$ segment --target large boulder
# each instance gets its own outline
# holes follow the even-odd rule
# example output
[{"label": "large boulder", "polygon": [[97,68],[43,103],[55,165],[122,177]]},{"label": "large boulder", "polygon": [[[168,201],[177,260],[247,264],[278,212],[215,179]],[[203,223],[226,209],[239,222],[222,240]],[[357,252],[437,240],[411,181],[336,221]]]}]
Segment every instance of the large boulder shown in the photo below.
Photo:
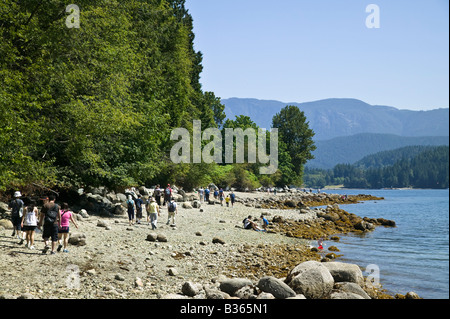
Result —
[{"label": "large boulder", "polygon": [[182,205],[183,208],[186,209],[193,209],[192,204],[189,202],[183,202]]},{"label": "large boulder", "polygon": [[[358,295],[364,299],[371,299],[370,297],[358,284],[349,282],[338,282],[340,283],[335,283],[334,289],[335,288],[336,290],[337,288],[340,293],[347,293],[354,294]],[[340,298],[335,298],[338,299]]]},{"label": "large boulder", "polygon": [[201,202],[198,200],[194,200],[192,203],[192,207],[195,208],[199,208],[197,209],[201,208]]},{"label": "large boulder", "polygon": [[289,274],[285,282],[297,293],[303,295],[308,299],[321,299],[329,296],[333,288],[334,280],[330,272],[323,264],[316,261],[307,261],[296,266]]},{"label": "large boulder", "polygon": [[86,244],[86,238],[85,234],[79,233],[73,233],[75,234],[71,234],[69,240],[68,239],[69,244],[77,246],[85,246]]},{"label": "large boulder", "polygon": [[367,222],[363,220],[362,220],[354,224],[354,228],[358,230],[365,231],[371,231],[375,229],[375,225],[373,223]]},{"label": "large boulder", "polygon": [[117,193],[116,195],[116,199],[117,198],[115,202],[118,203],[126,203],[127,199],[127,196],[126,195],[121,193]]},{"label": "large boulder", "polygon": [[116,203],[115,206],[114,211],[114,215],[118,215],[123,216],[127,215],[127,208],[120,203]]},{"label": "large boulder", "polygon": [[227,279],[221,282],[219,287],[221,291],[226,293],[230,295],[234,295],[237,291],[243,287],[247,286],[252,285],[252,283],[249,279],[239,278],[235,278],[233,279]]},{"label": "large boulder", "polygon": [[182,287],[182,293],[187,296],[192,297],[193,297],[199,294],[199,293],[203,288],[201,284],[194,283],[190,282],[185,282]]},{"label": "large boulder", "polygon": [[1,219],[0,222],[0,226],[4,227],[6,229],[13,229],[14,227],[11,221],[6,219]]},{"label": "large boulder", "polygon": [[285,299],[287,298],[296,296],[296,295],[295,291],[290,288],[287,284],[280,280],[274,277],[264,277],[259,280],[259,281],[257,285],[258,288],[264,292],[272,294],[275,298],[280,299]]},{"label": "large boulder", "polygon": [[330,299],[364,299],[363,297],[357,294],[349,292],[344,292],[338,291],[340,292],[333,292],[330,297]]},{"label": "large boulder", "polygon": [[0,214],[3,214],[9,211],[10,211],[10,210],[7,203],[1,202],[0,203]]},{"label": "large boulder", "polygon": [[322,264],[326,267],[333,277],[335,282],[352,282],[357,284],[361,286],[364,282],[364,278],[361,270],[358,265],[339,262],[328,262]]}]

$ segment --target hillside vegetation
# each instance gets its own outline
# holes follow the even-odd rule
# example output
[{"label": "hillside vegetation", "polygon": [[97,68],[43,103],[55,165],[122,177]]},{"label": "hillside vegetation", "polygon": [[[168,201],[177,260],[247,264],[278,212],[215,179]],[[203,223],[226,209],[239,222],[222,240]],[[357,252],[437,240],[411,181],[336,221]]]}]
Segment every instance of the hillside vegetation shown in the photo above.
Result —
[{"label": "hillside vegetation", "polygon": [[[68,10],[67,1],[5,0],[0,3],[0,164],[0,191],[47,189],[74,189],[86,186],[104,186],[114,190],[134,186],[172,183],[189,189],[214,183],[222,187],[254,188],[265,185],[300,183],[304,166],[314,148],[312,140],[313,133],[308,127],[304,114],[295,107],[287,107],[279,112],[274,123],[280,130],[279,164],[275,173],[269,176],[259,174],[259,164],[249,163],[226,165],[219,160],[213,163],[202,161],[193,165],[192,151],[186,163],[174,163],[170,153],[176,141],[171,139],[171,134],[176,127],[186,129],[192,136],[194,120],[200,120],[202,132],[209,128],[223,130],[227,128],[259,129],[250,117],[236,117],[225,122],[224,106],[214,92],[203,92],[200,80],[202,69],[202,53],[194,49],[193,19],[185,7],[185,0],[77,0],[78,17],[75,9]],[[289,122],[296,123],[293,132]],[[194,137],[187,144],[192,147]],[[287,111],[291,117],[286,120]],[[204,139],[201,146],[208,143]]]},{"label": "hillside vegetation", "polygon": [[332,169],[327,170],[319,169],[305,169],[305,184],[309,187],[318,187],[322,188],[326,185],[342,185],[347,188],[405,188],[409,187],[416,188],[429,188],[444,189],[449,187],[449,146],[439,146],[437,147],[413,147],[403,148],[388,152],[382,152],[365,158],[354,165],[348,164],[338,164]]}]

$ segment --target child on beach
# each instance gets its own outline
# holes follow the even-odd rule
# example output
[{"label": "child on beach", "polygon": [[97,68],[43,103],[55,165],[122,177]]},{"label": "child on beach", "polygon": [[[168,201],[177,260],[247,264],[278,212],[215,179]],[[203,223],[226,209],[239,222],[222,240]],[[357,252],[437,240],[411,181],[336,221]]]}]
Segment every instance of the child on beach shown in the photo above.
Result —
[{"label": "child on beach", "polygon": [[35,249],[34,245],[34,241],[35,231],[37,227],[38,209],[35,202],[31,201],[29,205],[25,208],[25,212],[22,217],[21,224],[21,228],[26,234],[26,246],[30,249]]},{"label": "child on beach", "polygon": [[230,198],[230,195],[226,195],[228,196],[225,198],[226,205],[228,208],[231,200]]},{"label": "child on beach", "polygon": [[323,247],[323,243],[324,239],[322,238],[321,237],[318,241],[318,248],[319,250],[323,250],[324,249]]},{"label": "child on beach", "polygon": [[57,251],[59,252],[64,245],[63,253],[64,252],[68,253],[69,251],[67,249],[69,234],[69,225],[71,221],[75,226],[78,230],[78,226],[73,217],[73,213],[69,210],[69,207],[67,203],[63,203],[61,213],[61,227],[59,228],[58,235],[59,245]]}]

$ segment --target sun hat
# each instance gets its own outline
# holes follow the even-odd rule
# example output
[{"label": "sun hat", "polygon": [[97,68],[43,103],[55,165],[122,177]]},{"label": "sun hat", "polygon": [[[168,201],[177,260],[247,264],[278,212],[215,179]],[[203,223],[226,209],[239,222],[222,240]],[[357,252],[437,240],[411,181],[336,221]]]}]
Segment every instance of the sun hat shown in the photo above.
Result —
[{"label": "sun hat", "polygon": [[16,197],[21,197],[22,196],[20,191],[16,191],[14,194],[14,197],[18,198]]}]

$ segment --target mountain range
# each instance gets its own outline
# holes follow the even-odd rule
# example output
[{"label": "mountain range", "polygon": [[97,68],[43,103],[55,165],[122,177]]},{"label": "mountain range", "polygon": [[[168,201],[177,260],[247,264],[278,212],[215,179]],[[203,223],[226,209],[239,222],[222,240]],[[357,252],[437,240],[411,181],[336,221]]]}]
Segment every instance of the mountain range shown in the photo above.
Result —
[{"label": "mountain range", "polygon": [[258,126],[267,129],[271,127],[273,116],[287,105],[294,105],[304,112],[310,127],[315,133],[314,140],[318,149],[313,153],[315,159],[308,162],[307,167],[330,168],[339,163],[348,163],[352,164],[365,156],[379,152],[412,145],[449,145],[449,108],[444,108],[426,111],[401,110],[391,106],[372,105],[356,99],[341,98],[328,99],[303,103],[292,102],[288,103],[272,100],[262,100],[246,98],[231,98],[222,100],[227,118],[233,119],[239,115],[249,116]]},{"label": "mountain range", "polygon": [[310,127],[315,131],[315,140],[327,140],[337,137],[348,136],[363,133],[371,133],[390,134],[402,136],[449,136],[449,108],[424,111],[400,110],[394,107],[389,106],[371,105],[356,99],[328,99],[303,103],[285,103],[279,101],[235,98],[221,100],[225,107],[225,112],[228,118],[233,119],[237,115],[247,115],[260,127],[270,129],[274,115],[287,105],[294,105],[304,112]]}]

